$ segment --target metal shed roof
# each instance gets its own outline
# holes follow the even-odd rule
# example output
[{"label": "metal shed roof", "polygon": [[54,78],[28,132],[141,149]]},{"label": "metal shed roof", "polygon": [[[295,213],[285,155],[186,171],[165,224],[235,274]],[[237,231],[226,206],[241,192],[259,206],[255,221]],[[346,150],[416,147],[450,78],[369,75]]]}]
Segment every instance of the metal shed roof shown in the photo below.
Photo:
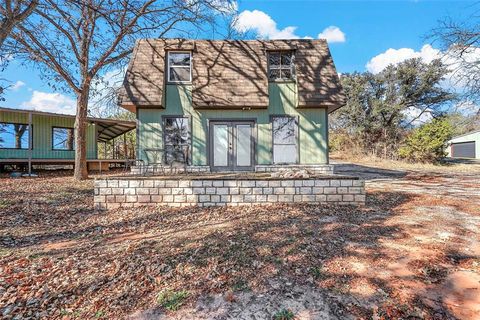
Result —
[{"label": "metal shed roof", "polygon": [[[99,127],[98,132],[97,140],[102,142],[106,142],[119,136],[136,128],[136,122],[134,121],[111,119],[101,118],[87,117],[87,122],[96,124]],[[21,113],[28,114],[47,116],[52,116],[59,117],[75,119],[75,116],[71,115],[40,111],[19,109],[0,107],[0,111]]]}]

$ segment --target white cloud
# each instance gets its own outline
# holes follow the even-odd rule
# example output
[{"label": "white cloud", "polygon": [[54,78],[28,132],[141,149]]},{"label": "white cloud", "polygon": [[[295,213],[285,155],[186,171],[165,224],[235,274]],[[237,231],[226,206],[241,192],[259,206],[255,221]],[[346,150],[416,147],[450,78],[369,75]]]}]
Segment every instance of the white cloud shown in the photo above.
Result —
[{"label": "white cloud", "polygon": [[480,109],[480,105],[478,105],[474,102],[469,100],[464,100],[466,101],[461,101],[456,104],[455,107],[455,111],[467,116],[472,116],[476,114]]},{"label": "white cloud", "polygon": [[420,114],[421,112],[422,111],[414,107],[409,107],[402,112],[405,116],[406,117],[405,122],[410,123],[411,121],[411,125],[416,126],[420,125],[424,123],[428,122],[433,119],[433,117],[430,111],[428,110]]},{"label": "white cloud", "polygon": [[415,51],[414,49],[408,48],[393,49],[391,48],[380,54],[372,58],[366,65],[367,70],[373,73],[379,73],[389,65],[392,64],[397,64],[406,60],[413,58],[421,58],[424,62],[428,63],[437,58],[441,58],[441,51],[432,47],[431,45],[427,44],[422,47],[420,51]]},{"label": "white cloud", "polygon": [[13,56],[12,54],[9,54],[5,55],[0,55],[0,65],[5,64],[3,63],[7,63],[12,60],[13,60]]},{"label": "white cloud", "polygon": [[112,107],[117,105],[117,93],[123,82],[126,71],[126,67],[122,68],[114,69],[107,72],[98,78],[93,82],[91,92],[90,91],[89,110],[90,114],[94,116],[105,117],[112,111]]},{"label": "white cloud", "polygon": [[25,86],[25,83],[23,81],[17,80],[19,81],[16,81],[13,85],[8,88],[13,91],[18,91],[21,87]]},{"label": "white cloud", "polygon": [[[472,76],[474,73],[470,72],[466,67],[461,67],[462,65],[455,47],[453,47],[446,51],[442,51],[433,47],[426,43],[418,52],[411,48],[389,49],[382,53],[372,58],[366,65],[367,70],[375,74],[380,72],[390,64],[394,65],[411,58],[420,58],[424,63],[429,63],[435,59],[440,59],[447,66],[450,71],[442,82],[441,85],[446,88],[450,88],[459,92],[463,91],[466,85],[465,80]],[[480,48],[474,47],[467,52],[463,54],[463,61],[467,63],[467,65],[475,65],[480,59]]]},{"label": "white cloud", "polygon": [[330,26],[326,28],[322,31],[322,32],[318,34],[318,38],[321,39],[325,39],[330,43],[342,43],[346,41],[346,37],[344,32],[339,28],[335,26]]},{"label": "white cloud", "polygon": [[[116,96],[116,90],[121,86],[126,69],[117,69],[107,72],[99,79],[92,84],[92,89],[89,102],[89,115],[93,114],[94,116],[107,115],[106,104],[110,102],[109,99],[112,98],[113,103]],[[76,100],[64,94],[56,93],[52,93],[33,90],[30,100],[21,103],[20,108],[48,112],[75,115],[76,111]]]},{"label": "white cloud", "polygon": [[224,14],[232,14],[238,11],[238,5],[237,1],[227,0],[212,0],[211,4],[219,13]]},{"label": "white cloud", "polygon": [[260,38],[267,39],[297,39],[301,37],[297,35],[296,36],[295,31],[297,27],[293,26],[289,26],[282,29],[278,29],[277,24],[269,15],[262,11],[258,10],[245,10],[239,14],[237,20],[233,26],[236,31],[243,32],[254,31]]},{"label": "white cloud", "polygon": [[51,93],[38,91],[34,90],[30,100],[22,103],[21,107],[25,109],[33,109],[31,110],[50,112],[65,114],[75,114],[76,108],[76,102],[69,97],[59,93]]},{"label": "white cloud", "polygon": [[[269,15],[262,11],[258,10],[244,10],[238,15],[237,19],[233,25],[234,29],[239,32],[244,33],[251,31],[255,33],[260,39],[314,39],[310,36],[301,36],[296,34],[297,26],[288,26],[282,29],[279,29],[277,23]],[[318,34],[317,38],[324,39],[331,43],[338,42],[345,42],[346,40],[345,33],[335,26],[329,26],[320,33]]]},{"label": "white cloud", "polygon": [[[228,14],[233,14],[238,11],[238,2],[235,0],[211,0],[207,3],[204,3],[216,13],[230,15]],[[185,0],[185,3],[190,6],[192,11],[196,11],[200,9],[200,6],[202,2],[200,2],[196,0]]]}]

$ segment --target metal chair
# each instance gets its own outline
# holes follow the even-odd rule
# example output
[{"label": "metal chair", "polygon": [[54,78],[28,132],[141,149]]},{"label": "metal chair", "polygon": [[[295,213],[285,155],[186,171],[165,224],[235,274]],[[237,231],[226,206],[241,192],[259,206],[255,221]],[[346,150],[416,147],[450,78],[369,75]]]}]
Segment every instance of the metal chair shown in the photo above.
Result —
[{"label": "metal chair", "polygon": [[144,173],[145,176],[148,172],[148,167],[151,166],[152,168],[152,174],[154,175],[156,174],[158,169],[162,170],[163,175],[164,173],[164,153],[165,153],[164,149],[156,148],[147,148],[142,151],[144,151],[147,162]]},{"label": "metal chair", "polygon": [[174,146],[174,153],[176,154],[180,154],[181,158],[179,162],[174,156],[172,160],[168,162],[168,160],[166,157],[166,162],[170,167],[170,173],[174,173],[177,174],[178,172],[178,166],[174,166],[175,163],[180,165],[183,166],[183,171],[186,175],[188,173],[187,168],[190,161],[189,154],[189,145],[178,145]]},{"label": "metal chair", "polygon": [[168,156],[165,149],[156,148],[152,148],[144,149],[145,156],[147,160],[145,171],[145,175],[148,171],[148,167],[152,165],[152,171],[153,175],[157,174],[159,169],[164,176],[167,165],[169,168],[169,174],[179,174],[177,163],[183,166],[183,171],[187,174],[187,167],[190,161],[189,154],[189,145],[174,145],[173,148],[173,152],[176,156],[179,154],[181,158],[179,162],[175,156],[170,159]]},{"label": "metal chair", "polygon": [[124,170],[123,170],[126,174],[133,166],[138,167],[139,167],[140,173],[143,173],[145,166],[145,164],[143,160],[141,159],[126,159],[125,162]]}]

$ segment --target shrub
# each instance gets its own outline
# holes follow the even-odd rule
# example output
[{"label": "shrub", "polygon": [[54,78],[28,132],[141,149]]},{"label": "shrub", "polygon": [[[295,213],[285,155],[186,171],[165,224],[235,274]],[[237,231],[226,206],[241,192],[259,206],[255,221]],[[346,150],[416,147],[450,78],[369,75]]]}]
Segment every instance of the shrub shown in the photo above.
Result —
[{"label": "shrub", "polygon": [[452,137],[453,128],[447,120],[442,118],[432,120],[432,121],[412,130],[402,146],[399,150],[399,156],[409,161],[416,162],[428,162],[432,163],[437,161],[446,156],[445,150],[447,141]]}]

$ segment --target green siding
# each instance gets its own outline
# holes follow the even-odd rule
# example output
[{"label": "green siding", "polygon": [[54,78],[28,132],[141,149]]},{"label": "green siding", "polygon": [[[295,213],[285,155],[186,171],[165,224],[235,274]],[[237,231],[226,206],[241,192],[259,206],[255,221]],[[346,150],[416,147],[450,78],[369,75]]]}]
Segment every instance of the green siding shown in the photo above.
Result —
[{"label": "green siding", "polygon": [[138,158],[146,160],[144,148],[162,148],[162,130],[161,126],[162,116],[171,115],[187,115],[191,117],[192,139],[192,165],[207,165],[207,155],[208,119],[255,119],[257,126],[257,137],[256,160],[257,164],[272,164],[272,136],[270,120],[270,115],[276,115],[287,114],[299,117],[299,147],[300,151],[299,164],[324,164],[328,162],[327,138],[327,114],[326,109],[300,109],[296,107],[297,101],[296,84],[292,83],[269,84],[269,93],[270,101],[268,109],[254,110],[197,110],[192,107],[191,96],[191,86],[166,85],[166,109],[138,109],[137,115],[138,119]]},{"label": "green siding", "polygon": [[[60,116],[38,115],[32,115],[33,137],[33,143],[32,158],[37,159],[74,159],[74,151],[60,150],[52,150],[52,127],[69,127],[73,128],[74,124],[74,119]],[[96,128],[94,124],[89,124],[87,130],[87,159],[96,159]],[[22,113],[1,111],[0,114],[0,122],[17,123],[21,123],[28,124],[28,114]],[[11,159],[28,158],[29,150],[4,149],[0,149],[0,158],[7,159]]]}]

